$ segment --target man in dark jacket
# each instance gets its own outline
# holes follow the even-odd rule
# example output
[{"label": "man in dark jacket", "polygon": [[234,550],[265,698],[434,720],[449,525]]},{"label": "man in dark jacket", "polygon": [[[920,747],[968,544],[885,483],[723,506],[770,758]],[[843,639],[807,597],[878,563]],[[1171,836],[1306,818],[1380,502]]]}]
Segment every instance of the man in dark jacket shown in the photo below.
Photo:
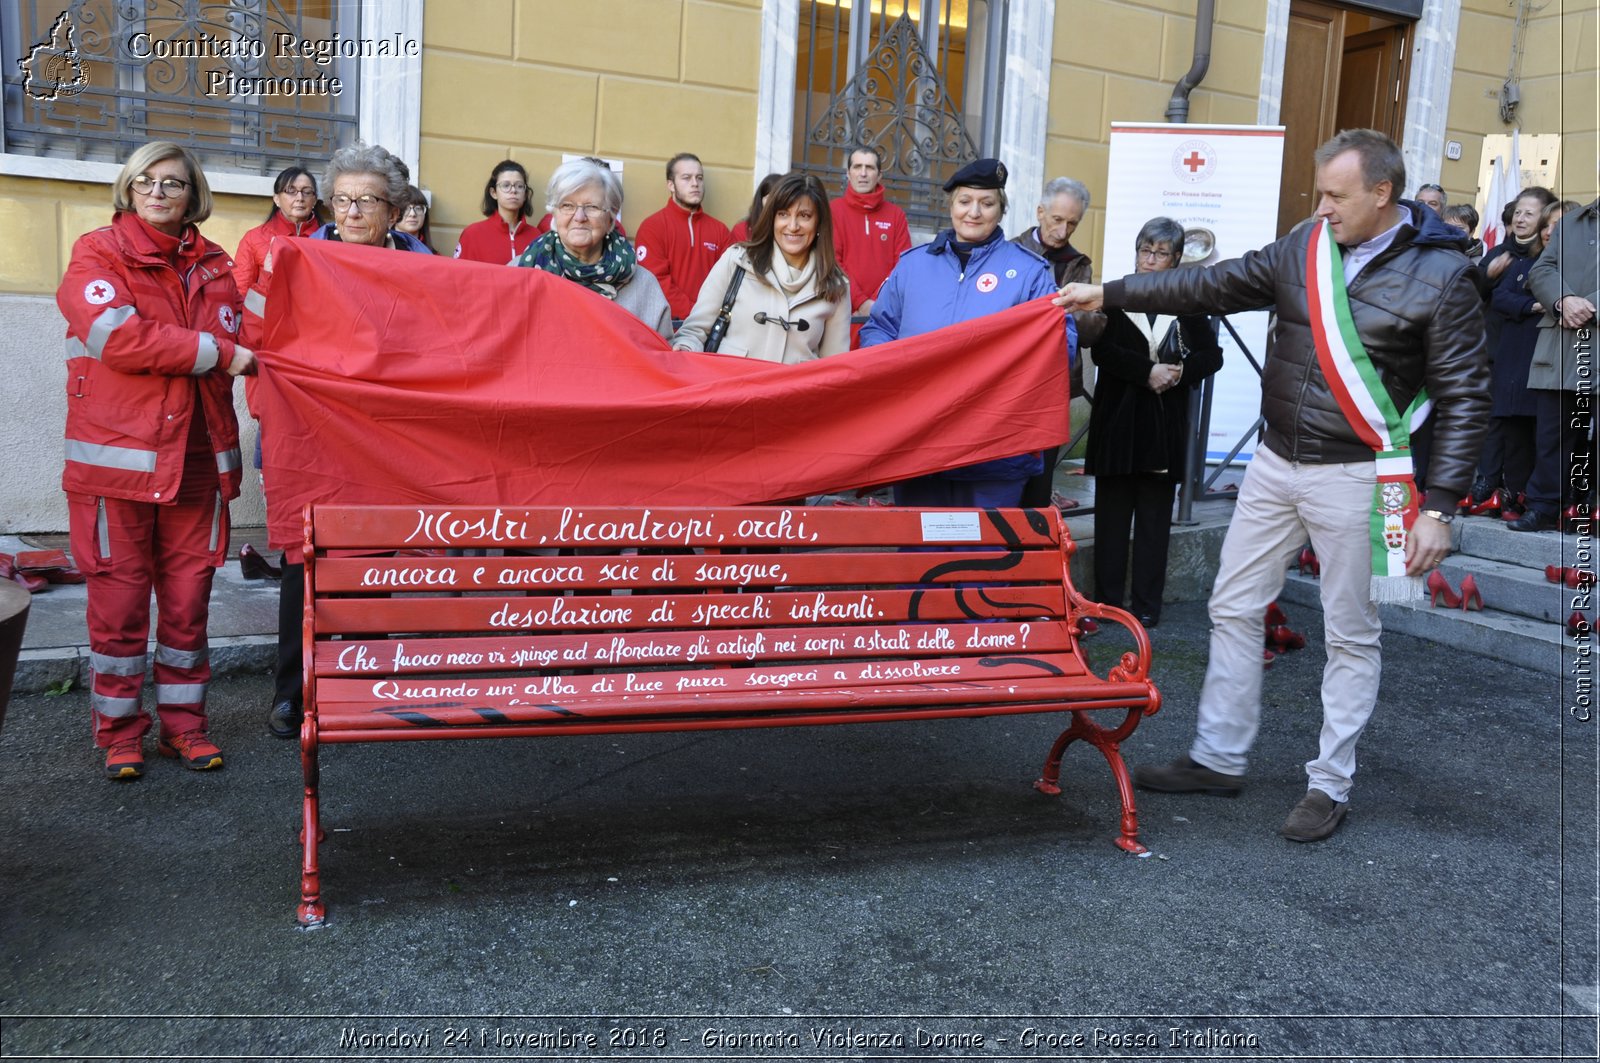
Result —
[{"label": "man in dark jacket", "polygon": [[[1324,717],[1319,755],[1306,765],[1310,788],[1281,829],[1289,839],[1306,843],[1331,836],[1344,817],[1355,766],[1355,744],[1375,705],[1379,684],[1381,627],[1376,602],[1421,594],[1420,581],[1449,553],[1456,504],[1470,484],[1489,404],[1481,303],[1460,233],[1417,204],[1396,199],[1406,180],[1400,150],[1389,138],[1373,130],[1350,130],[1316,151],[1318,203],[1315,217],[1270,246],[1212,267],[1143,274],[1097,286],[1068,285],[1056,301],[1070,309],[1106,307],[1183,314],[1277,308],[1274,343],[1262,374],[1265,441],[1250,463],[1225,541],[1209,611],[1214,630],[1192,751],[1169,765],[1136,771],[1135,783],[1146,790],[1238,794],[1261,713],[1262,615],[1282,588],[1288,563],[1308,536],[1321,564],[1327,658],[1322,687]],[[1416,513],[1407,427],[1420,419],[1414,401],[1423,387],[1432,401],[1434,434],[1427,493]]]}]

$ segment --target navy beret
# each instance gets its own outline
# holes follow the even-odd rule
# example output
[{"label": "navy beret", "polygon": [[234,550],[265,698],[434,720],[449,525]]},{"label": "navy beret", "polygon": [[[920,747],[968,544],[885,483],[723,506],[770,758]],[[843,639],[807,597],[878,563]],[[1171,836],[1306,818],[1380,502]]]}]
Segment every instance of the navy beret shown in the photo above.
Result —
[{"label": "navy beret", "polygon": [[1007,180],[1008,172],[1003,163],[995,158],[982,158],[969,163],[953,175],[943,186],[944,191],[951,192],[957,187],[967,187],[981,189],[1003,189]]}]

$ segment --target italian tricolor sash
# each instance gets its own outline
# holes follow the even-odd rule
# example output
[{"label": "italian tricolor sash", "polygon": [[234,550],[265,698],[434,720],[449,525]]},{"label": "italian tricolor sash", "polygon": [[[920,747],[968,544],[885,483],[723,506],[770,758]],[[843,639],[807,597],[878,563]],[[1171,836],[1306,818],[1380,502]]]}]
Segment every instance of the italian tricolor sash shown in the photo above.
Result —
[{"label": "italian tricolor sash", "polygon": [[1393,402],[1360,339],[1349,306],[1341,253],[1325,221],[1311,231],[1307,251],[1307,280],[1310,323],[1319,366],[1339,406],[1357,436],[1375,451],[1376,483],[1369,527],[1372,549],[1372,599],[1376,602],[1405,601],[1423,596],[1423,580],[1405,576],[1406,538],[1420,508],[1410,447],[1411,430],[1428,412],[1426,393],[1422,391],[1403,414]]}]

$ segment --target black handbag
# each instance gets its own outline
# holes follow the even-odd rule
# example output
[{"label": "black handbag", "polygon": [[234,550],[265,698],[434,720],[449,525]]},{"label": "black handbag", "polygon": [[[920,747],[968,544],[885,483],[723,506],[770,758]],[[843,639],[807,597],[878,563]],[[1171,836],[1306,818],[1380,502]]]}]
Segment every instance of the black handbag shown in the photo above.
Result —
[{"label": "black handbag", "polygon": [[703,349],[707,353],[717,352],[725,336],[730,323],[732,309],[736,299],[738,290],[746,271],[743,266],[736,266],[736,270],[726,292],[720,309],[708,333]]}]

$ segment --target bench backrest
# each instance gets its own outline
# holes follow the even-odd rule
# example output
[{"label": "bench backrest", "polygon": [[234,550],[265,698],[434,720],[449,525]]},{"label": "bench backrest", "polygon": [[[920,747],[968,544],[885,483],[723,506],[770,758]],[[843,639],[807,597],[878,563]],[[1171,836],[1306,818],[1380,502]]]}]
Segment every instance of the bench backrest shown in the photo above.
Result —
[{"label": "bench backrest", "polygon": [[[901,681],[983,679],[1088,673],[1071,626],[1082,600],[1071,588],[1067,565],[1074,546],[1055,510],[929,510],[877,508],[356,507],[318,506],[307,517],[306,675],[335,702],[386,689],[400,702],[445,690],[451,676],[505,677],[498,694],[532,699],[668,695],[740,684],[749,690],[824,688]],[[412,552],[481,551],[536,551],[534,556],[419,556]]]}]

